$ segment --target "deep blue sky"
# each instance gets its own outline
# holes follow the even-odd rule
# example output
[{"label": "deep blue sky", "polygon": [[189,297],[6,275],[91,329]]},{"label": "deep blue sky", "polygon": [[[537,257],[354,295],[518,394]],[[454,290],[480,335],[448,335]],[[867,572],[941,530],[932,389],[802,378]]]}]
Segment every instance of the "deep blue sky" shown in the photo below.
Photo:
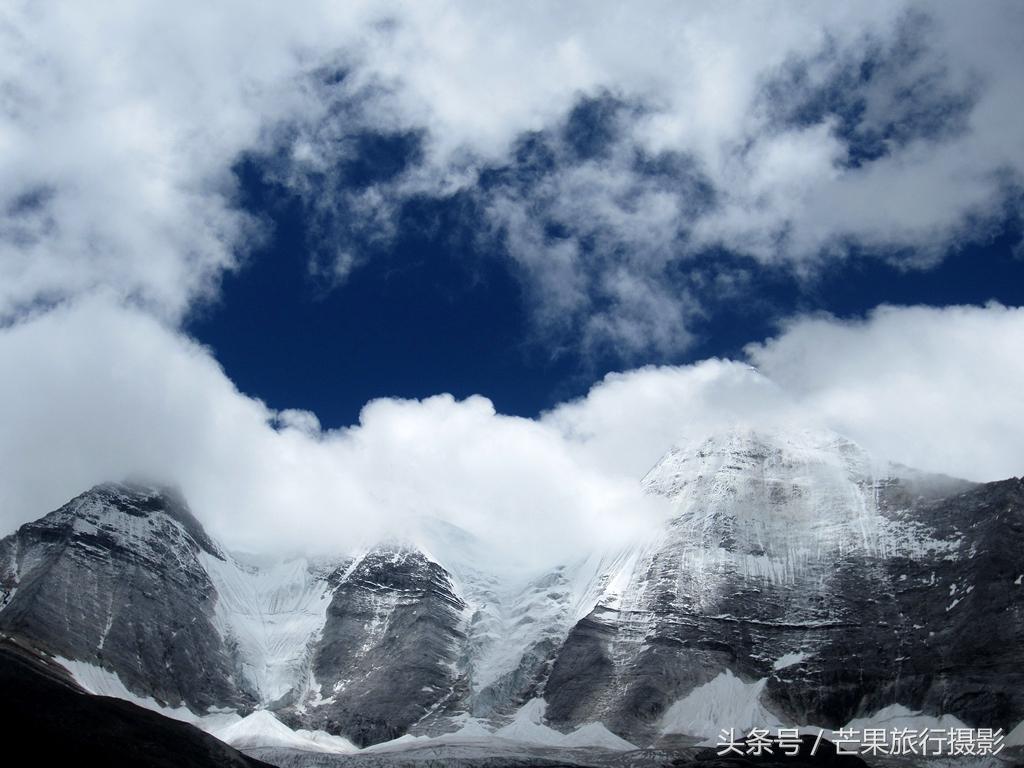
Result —
[{"label": "deep blue sky", "polygon": [[[751,271],[754,278],[741,295],[724,300],[707,299],[708,315],[694,327],[699,340],[684,353],[628,359],[586,356],[571,348],[555,356],[531,325],[522,286],[508,260],[472,238],[474,215],[463,198],[415,201],[402,207],[397,237],[358,267],[342,285],[332,287],[310,273],[309,263],[319,229],[310,225],[310,210],[301,200],[267,179],[258,160],[248,159],[237,166],[242,205],[270,225],[271,236],[240,270],[225,277],[220,301],[199,311],[190,321],[188,332],[211,348],[238,388],[276,408],[304,408],[316,413],[326,428],[354,423],[362,406],[371,398],[392,396],[418,398],[449,391],[459,398],[478,393],[491,398],[501,413],[531,416],[563,400],[582,394],[605,373],[648,363],[683,363],[714,356],[738,357],[745,344],[772,336],[782,319],[800,312],[826,311],[843,318],[858,318],[879,304],[981,304],[992,299],[1011,305],[1024,305],[1024,260],[1013,252],[1022,235],[1019,224],[1011,221],[989,241],[951,253],[937,268],[905,272],[868,253],[834,265],[812,284],[798,284],[789,272],[765,269],[726,253],[708,254],[706,259],[731,260]],[[370,143],[346,169],[346,184],[359,185],[399,171],[416,142],[383,139]]]}]

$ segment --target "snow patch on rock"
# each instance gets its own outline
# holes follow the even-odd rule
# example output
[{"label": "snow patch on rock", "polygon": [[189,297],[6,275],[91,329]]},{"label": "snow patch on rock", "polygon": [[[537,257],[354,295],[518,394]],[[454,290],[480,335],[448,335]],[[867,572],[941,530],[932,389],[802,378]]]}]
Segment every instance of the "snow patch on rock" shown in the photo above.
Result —
[{"label": "snow patch on rock", "polygon": [[696,688],[669,708],[660,722],[660,731],[665,734],[682,734],[709,739],[715,738],[725,729],[733,728],[737,734],[748,731],[753,727],[776,727],[783,724],[778,718],[764,707],[760,699],[768,678],[749,683],[744,682],[727,670],[709,682]]},{"label": "snow patch on rock", "polygon": [[342,754],[355,752],[359,749],[346,739],[322,731],[292,730],[269,711],[265,710],[258,710],[230,725],[211,731],[212,735],[232,746],[241,749],[264,748],[270,747],[295,749],[304,751]]},{"label": "snow patch on rock", "polygon": [[121,699],[175,720],[188,723],[208,731],[228,726],[241,720],[240,716],[233,712],[212,712],[206,715],[198,715],[185,707],[168,707],[149,697],[140,696],[127,688],[116,673],[82,661],[57,657],[53,659],[67,670],[77,684],[90,694]]},{"label": "snow patch on rock", "polygon": [[543,723],[547,703],[542,698],[534,698],[522,706],[510,723],[494,732],[495,737],[519,743],[555,747],[594,747],[618,751],[636,750],[636,746],[612,733],[601,723],[586,723],[567,735],[551,728]]},{"label": "snow patch on rock", "polygon": [[436,739],[423,735],[418,735],[406,734],[395,739],[366,747],[361,751],[366,752],[386,752],[402,750],[418,745],[434,743]]},{"label": "snow patch on rock", "polygon": [[512,741],[524,743],[551,746],[557,746],[561,745],[564,735],[542,723],[546,709],[546,702],[540,698],[536,698],[529,701],[518,710],[512,721],[495,732],[495,736]]},{"label": "snow patch on rock", "polygon": [[1007,747],[1024,746],[1024,721],[1021,721],[1018,725],[1011,730],[1004,738],[1004,745]]},{"label": "snow patch on rock", "polygon": [[303,558],[260,568],[247,566],[230,557],[221,560],[202,552],[199,558],[217,592],[215,611],[216,625],[222,636],[237,644],[245,679],[262,704],[269,704],[279,699],[304,681],[310,645],[323,629],[332,593],[325,578]]},{"label": "snow patch on rock", "polygon": [[581,726],[571,733],[564,735],[561,744],[567,747],[594,747],[616,751],[629,751],[637,749],[637,746],[609,731],[602,723],[592,722]]},{"label": "snow patch on rock", "polygon": [[893,728],[900,729],[904,728],[921,730],[927,728],[945,729],[954,728],[968,728],[966,724],[954,716],[947,714],[936,716],[913,710],[901,704],[892,704],[868,716],[853,719],[846,725],[846,729],[882,728],[889,729]]},{"label": "snow patch on rock", "polygon": [[773,664],[773,670],[778,671],[798,664],[808,659],[812,654],[801,652],[794,652],[785,654],[776,660]]}]

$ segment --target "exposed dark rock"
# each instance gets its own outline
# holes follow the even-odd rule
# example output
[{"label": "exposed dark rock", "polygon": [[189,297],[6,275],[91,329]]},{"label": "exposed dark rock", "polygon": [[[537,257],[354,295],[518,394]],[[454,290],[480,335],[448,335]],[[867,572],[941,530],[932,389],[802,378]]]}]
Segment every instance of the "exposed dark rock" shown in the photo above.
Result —
[{"label": "exposed dark rock", "polygon": [[[121,700],[92,696],[77,688],[62,669],[28,647],[5,637],[0,642],[0,717],[9,747],[41,764],[67,766],[116,766],[156,768],[267,768],[268,764],[247,756],[195,728]],[[9,751],[8,757],[16,763],[15,752]]]},{"label": "exposed dark rock", "polygon": [[[638,744],[650,739],[670,705],[726,669],[749,681],[768,678],[762,703],[789,722],[836,727],[895,703],[936,715],[950,713],[972,726],[1011,729],[1024,718],[1024,585],[1024,483],[1018,479],[980,485],[920,475],[874,481],[855,451],[844,445],[828,450],[841,456],[840,469],[799,465],[786,450],[756,436],[738,440],[717,456],[715,446],[669,459],[681,465],[663,470],[652,491],[685,501],[665,540],[644,556],[626,597],[613,609],[601,604],[573,629],[559,652],[545,690],[548,720],[562,728],[597,719]],[[772,665],[788,653],[802,656],[778,671]],[[807,484],[801,479],[826,470],[832,474]],[[820,497],[811,507],[804,503],[809,493]],[[806,535],[815,526],[822,535]]]},{"label": "exposed dark rock", "polygon": [[[362,747],[412,733],[452,731],[452,716],[479,715],[498,725],[531,698],[546,699],[546,723],[564,732],[594,720],[637,745],[661,743],[661,722],[671,705],[728,670],[745,682],[765,681],[761,703],[784,722],[836,727],[895,703],[933,715],[952,714],[974,727],[1012,729],[1024,717],[1024,482],[1017,479],[979,485],[902,470],[880,472],[858,447],[835,436],[799,438],[735,434],[672,452],[645,481],[648,491],[670,498],[676,511],[659,541],[613,558],[586,579],[565,566],[513,593],[491,576],[472,585],[412,547],[381,547],[339,568],[327,564],[304,581],[302,627],[294,663],[265,698],[240,669],[258,667],[224,624],[224,594],[236,586],[233,560],[209,537],[174,492],[121,485],[102,485],[0,541],[0,630],[20,636],[39,650],[113,670],[129,689],[167,704],[192,707],[271,708],[288,725],[343,735]],[[522,757],[526,760],[568,760],[562,752]],[[593,599],[578,592],[589,577]],[[697,760],[685,750],[670,759]]]},{"label": "exposed dark rock", "polygon": [[458,680],[453,671],[461,640],[463,602],[454,594],[449,577],[441,567],[416,551],[399,547],[378,549],[366,555],[337,587],[327,613],[327,620],[312,663],[316,680],[325,681],[321,694],[328,702],[309,710],[301,720],[334,733],[342,733],[360,746],[396,738],[432,712],[458,700]]},{"label": "exposed dark rock", "polygon": [[231,653],[212,623],[216,593],[197,557],[200,551],[223,557],[176,492],[110,484],[96,487],[36,522],[24,525],[0,543],[0,584],[3,590],[0,630],[32,639],[41,650],[115,671],[128,688],[172,706],[184,704],[201,711],[210,706],[246,707],[252,703],[237,682]]}]

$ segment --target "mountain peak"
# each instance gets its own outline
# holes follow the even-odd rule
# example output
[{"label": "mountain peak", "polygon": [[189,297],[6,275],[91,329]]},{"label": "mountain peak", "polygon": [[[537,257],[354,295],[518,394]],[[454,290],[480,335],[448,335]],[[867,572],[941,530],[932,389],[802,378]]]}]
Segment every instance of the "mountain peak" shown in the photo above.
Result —
[{"label": "mountain peak", "polygon": [[96,532],[115,539],[134,538],[146,535],[147,525],[155,522],[157,518],[166,518],[176,524],[197,547],[220,559],[224,557],[222,550],[208,535],[201,524],[192,513],[180,491],[172,487],[131,481],[101,483],[76,497],[60,508],[29,526],[51,529],[58,528],[79,532]]},{"label": "mountain peak", "polygon": [[646,492],[666,497],[674,508],[674,527],[687,539],[707,547],[719,547],[744,553],[794,560],[855,547],[876,550],[883,523],[878,514],[877,490],[880,479],[889,477],[890,467],[875,462],[865,449],[838,434],[824,429],[755,429],[742,426],[678,443],[642,480]]},{"label": "mountain peak", "polygon": [[667,452],[642,480],[643,487],[649,492],[674,498],[691,483],[717,476],[762,475],[780,471],[816,468],[831,475],[844,476],[855,483],[869,480],[876,472],[876,463],[869,453],[851,440],[828,429],[807,427],[785,428],[756,428],[746,425],[735,425],[719,431],[683,439]]}]

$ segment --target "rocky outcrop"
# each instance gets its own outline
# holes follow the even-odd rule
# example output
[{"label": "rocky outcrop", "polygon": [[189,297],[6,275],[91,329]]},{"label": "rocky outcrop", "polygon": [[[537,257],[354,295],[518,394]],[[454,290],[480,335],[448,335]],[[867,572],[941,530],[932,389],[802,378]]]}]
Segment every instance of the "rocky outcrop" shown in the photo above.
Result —
[{"label": "rocky outcrop", "polygon": [[0,718],[9,744],[17,742],[19,754],[31,754],[35,761],[48,765],[73,766],[110,765],[151,768],[269,768],[268,764],[242,754],[190,725],[173,720],[125,701],[92,696],[77,687],[59,666],[32,649],[3,636],[0,640],[0,688],[9,694],[0,697]]},{"label": "rocky outcrop", "polygon": [[244,708],[253,704],[236,677],[233,655],[214,625],[215,589],[200,562],[201,554],[223,559],[220,549],[208,538],[179,495],[169,490],[110,484],[95,488],[38,521],[22,526],[16,533],[0,541],[0,579],[4,592],[0,623],[1,631],[29,638],[47,652],[115,671],[127,687],[171,706],[186,704],[200,711],[212,706]]},{"label": "rocky outcrop", "polygon": [[1019,479],[979,486],[917,475],[901,480],[891,467],[877,467],[853,444],[830,435],[766,435],[740,431],[672,452],[645,480],[648,490],[669,497],[677,511],[664,537],[637,558],[623,593],[604,599],[568,634],[545,687],[549,721],[566,726],[597,719],[634,739],[654,736],[663,714],[672,703],[727,669],[749,681],[768,679],[763,703],[785,721],[835,727],[895,703],[934,714],[950,713],[972,726],[1013,728],[1024,716],[1024,590],[1019,583],[1024,543],[1024,487]]},{"label": "rocky outcrop", "polygon": [[393,739],[407,732],[412,725],[459,702],[462,684],[454,665],[461,646],[464,603],[456,596],[446,570],[417,551],[401,547],[384,547],[368,553],[339,578],[311,667],[318,686],[316,699],[303,702],[291,715],[305,724],[344,735],[360,746]]}]

